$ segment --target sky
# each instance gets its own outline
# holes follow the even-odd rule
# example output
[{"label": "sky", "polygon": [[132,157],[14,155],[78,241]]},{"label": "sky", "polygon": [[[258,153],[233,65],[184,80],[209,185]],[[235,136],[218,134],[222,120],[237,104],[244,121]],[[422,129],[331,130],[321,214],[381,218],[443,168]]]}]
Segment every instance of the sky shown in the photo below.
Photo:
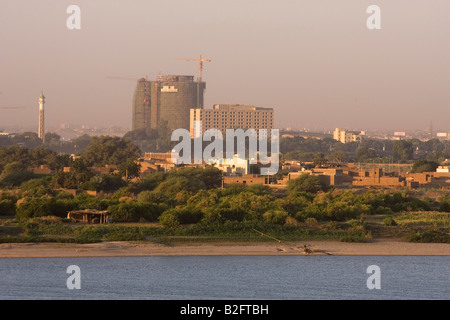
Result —
[{"label": "sky", "polygon": [[[0,0],[0,127],[10,125],[38,127],[38,99],[42,89],[46,98],[46,127],[62,124],[82,124],[101,127],[117,126],[131,127],[131,105],[137,78],[148,76],[152,80],[159,74],[198,75],[198,64],[177,59],[203,57],[212,61],[204,63],[203,78],[206,83],[205,108],[211,108],[213,104],[232,103],[274,108],[276,128],[334,129],[410,131],[428,129],[432,120],[434,130],[450,132],[450,24],[448,20],[450,0],[314,0],[226,0],[179,0],[163,1],[141,0],[57,0],[26,1],[22,0]],[[65,22],[72,15],[67,13],[68,5],[79,5],[81,30],[69,30]],[[381,29],[370,30],[365,23],[372,14],[365,12],[371,4],[380,7]],[[111,79],[107,77],[120,77],[125,79]]]}]

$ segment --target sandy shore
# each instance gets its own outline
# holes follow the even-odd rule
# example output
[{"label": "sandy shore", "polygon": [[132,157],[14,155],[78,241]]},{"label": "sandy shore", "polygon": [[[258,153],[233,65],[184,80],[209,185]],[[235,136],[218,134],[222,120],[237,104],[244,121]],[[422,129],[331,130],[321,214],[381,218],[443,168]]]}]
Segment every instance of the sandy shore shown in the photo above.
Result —
[{"label": "sandy shore", "polygon": [[0,258],[8,258],[55,257],[82,257],[163,256],[245,255],[305,255],[304,248],[305,243],[310,251],[309,255],[408,255],[412,256],[417,255],[446,256],[450,255],[450,244],[439,244],[411,243],[388,240],[379,240],[367,243],[347,243],[335,241],[316,241],[281,243],[228,244],[215,244],[175,245],[171,246],[159,244],[140,242],[107,242],[91,244],[32,243],[26,243],[0,244]]}]

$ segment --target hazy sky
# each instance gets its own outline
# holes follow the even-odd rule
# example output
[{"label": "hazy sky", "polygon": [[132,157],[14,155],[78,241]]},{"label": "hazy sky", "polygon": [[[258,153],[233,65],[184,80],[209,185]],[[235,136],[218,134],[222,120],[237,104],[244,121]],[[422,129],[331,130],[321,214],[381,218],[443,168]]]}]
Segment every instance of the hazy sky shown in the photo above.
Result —
[{"label": "hazy sky", "polygon": [[[204,65],[203,78],[207,84],[204,107],[210,108],[217,103],[238,103],[274,108],[276,127],[315,128],[384,129],[398,131],[428,128],[432,120],[435,130],[450,131],[450,1],[446,0],[307,0],[234,0],[220,1],[208,0],[134,1],[116,0],[42,0],[36,1],[0,0],[0,108],[0,127],[12,124],[37,127],[38,113],[38,98],[42,89],[46,98],[46,126],[55,126],[62,123],[131,127],[131,105],[136,82],[131,80],[109,80],[107,76],[134,78],[146,76],[153,80],[158,74],[198,75],[198,63],[175,60],[179,58],[197,58],[200,54],[213,61]],[[81,30],[69,30],[66,25],[67,7],[76,3],[81,9]],[[381,30],[369,30],[366,25],[368,6],[373,4],[381,7]],[[3,109],[17,106],[25,107],[21,109]]]}]

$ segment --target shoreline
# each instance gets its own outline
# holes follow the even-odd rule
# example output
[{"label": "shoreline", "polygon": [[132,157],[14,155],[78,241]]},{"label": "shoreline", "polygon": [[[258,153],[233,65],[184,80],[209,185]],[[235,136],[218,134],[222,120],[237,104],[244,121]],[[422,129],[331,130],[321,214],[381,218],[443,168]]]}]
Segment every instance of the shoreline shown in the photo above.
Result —
[{"label": "shoreline", "polygon": [[[158,256],[225,256],[258,255],[283,256],[296,255],[323,255],[348,256],[450,256],[450,244],[444,243],[412,243],[389,239],[379,239],[364,243],[350,243],[335,241],[323,241],[319,240],[309,241],[277,243],[215,243],[179,244],[169,245],[141,242],[116,241],[88,244],[44,243],[0,243],[0,258],[65,258],[88,257],[135,257]],[[310,253],[305,253],[304,248],[305,243]]]}]

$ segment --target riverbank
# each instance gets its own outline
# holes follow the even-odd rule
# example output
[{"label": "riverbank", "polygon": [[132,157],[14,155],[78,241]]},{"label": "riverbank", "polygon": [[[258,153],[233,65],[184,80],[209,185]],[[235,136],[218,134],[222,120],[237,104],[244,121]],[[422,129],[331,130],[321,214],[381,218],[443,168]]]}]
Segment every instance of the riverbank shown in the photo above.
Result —
[{"label": "riverbank", "polygon": [[[416,255],[446,256],[450,255],[450,244],[442,243],[413,243],[380,239],[365,243],[350,243],[335,241],[315,241],[275,243],[236,243],[178,244],[168,245],[145,242],[130,242],[116,241],[87,244],[45,243],[6,243],[0,244],[0,258],[76,257],[116,257],[139,256],[205,256],[228,255],[335,255],[343,256],[366,255],[418,256]],[[307,249],[305,253],[305,244]]]}]

